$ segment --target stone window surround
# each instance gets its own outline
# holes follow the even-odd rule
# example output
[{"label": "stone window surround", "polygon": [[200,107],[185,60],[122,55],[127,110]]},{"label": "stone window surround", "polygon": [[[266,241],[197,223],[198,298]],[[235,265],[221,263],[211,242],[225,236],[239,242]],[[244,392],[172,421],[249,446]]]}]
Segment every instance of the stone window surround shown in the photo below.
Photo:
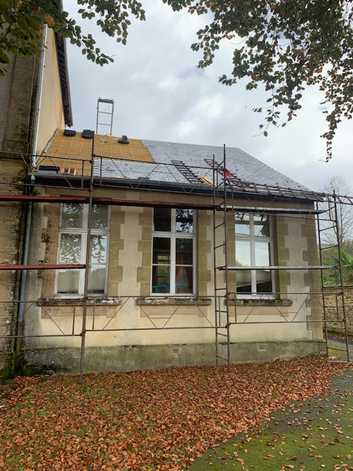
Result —
[{"label": "stone window surround", "polygon": [[[60,242],[62,234],[79,234],[81,237],[81,263],[85,263],[86,254],[85,256],[87,243],[86,243],[88,219],[88,206],[84,205],[82,207],[82,224],[81,228],[62,228],[62,221],[64,204],[59,205],[59,223],[57,252],[57,260],[60,264]],[[105,230],[97,229],[91,229],[91,236],[99,235],[103,235],[107,238],[105,272],[105,284],[104,291],[106,294],[107,289],[109,266],[109,254],[111,207],[108,205],[107,218],[107,226]],[[83,270],[80,270],[79,293],[58,293],[58,277],[59,271],[56,272],[54,289],[55,291],[55,298],[72,300],[82,297],[83,285]],[[96,295],[93,292],[89,297],[102,297],[103,292]]]},{"label": "stone window surround", "polygon": [[[241,234],[237,235],[235,227],[236,221],[236,215],[235,213],[234,234],[234,242],[236,246],[237,240],[249,241],[251,248],[251,257],[254,258],[255,244],[256,241],[267,241],[270,247],[270,264],[274,263],[276,243],[275,243],[274,216],[268,216],[269,236],[256,236],[254,233],[254,214],[250,213],[242,213],[250,216],[249,224],[250,230],[250,235],[243,235]],[[256,305],[258,300],[265,301],[271,301],[275,300],[276,292],[276,277],[274,271],[271,272],[272,288],[272,293],[259,293],[255,292],[247,294],[238,293],[237,297],[239,301],[242,300],[253,300]],[[252,270],[251,273],[251,285],[256,287],[256,271]]]},{"label": "stone window surround", "polygon": [[[150,296],[153,297],[168,296],[172,296],[186,298],[190,298],[195,296],[197,288],[197,225],[197,211],[193,211],[193,232],[177,232],[176,227],[176,210],[174,207],[171,211],[171,231],[155,231],[153,225],[154,211],[152,211],[152,233],[151,248],[152,252],[151,257],[152,264],[151,265]],[[170,268],[170,293],[153,293],[152,290],[153,255],[154,238],[165,238],[170,239],[171,243],[170,249],[171,253]],[[191,294],[181,293],[179,294],[175,292],[176,288],[175,277],[176,259],[176,239],[191,239],[193,242],[193,293]],[[174,276],[171,274],[174,270]]]}]

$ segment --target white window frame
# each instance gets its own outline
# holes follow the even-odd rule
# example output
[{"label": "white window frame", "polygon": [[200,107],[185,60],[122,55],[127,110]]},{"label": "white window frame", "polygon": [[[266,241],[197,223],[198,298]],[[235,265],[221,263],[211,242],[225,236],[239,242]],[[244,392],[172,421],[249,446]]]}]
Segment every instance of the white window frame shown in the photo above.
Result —
[{"label": "white window frame", "polygon": [[[152,243],[151,266],[150,289],[151,296],[163,297],[163,296],[186,297],[190,297],[195,296],[196,290],[196,263],[197,259],[196,254],[196,230],[197,214],[195,210],[193,210],[193,233],[179,232],[176,231],[176,209],[171,209],[171,232],[163,231],[154,231],[154,209],[152,216],[152,223],[153,227],[152,236]],[[176,293],[175,290],[176,256],[176,239],[193,239],[193,262],[192,266],[193,270],[193,289],[192,293]],[[153,244],[154,238],[165,238],[170,239],[170,248],[171,252],[170,257],[170,289],[169,293],[153,293],[153,267],[161,264],[153,264]]]},{"label": "white window frame", "polygon": [[[235,217],[235,222],[234,226],[235,230],[235,255],[236,253],[236,244],[237,240],[250,241],[250,260],[251,258],[250,266],[256,266],[255,259],[255,241],[265,242],[269,243],[270,263],[272,266],[274,262],[274,249],[273,237],[274,233],[273,226],[273,220],[271,216],[267,216],[269,227],[269,236],[255,236],[255,227],[254,218],[258,214],[245,213],[249,218],[249,234],[241,234],[236,232],[237,217]],[[247,294],[237,293],[237,298],[242,299],[275,299],[275,275],[271,269],[272,293],[257,293],[256,288],[256,276],[257,270],[251,270],[251,294]]]},{"label": "white window frame", "polygon": [[[60,264],[60,260],[61,238],[62,234],[66,234],[81,235],[81,247],[79,264],[85,264],[86,262],[87,234],[88,236],[88,218],[89,206],[85,204],[82,204],[82,224],[81,228],[63,228],[62,219],[63,213],[62,209],[64,205],[60,205],[60,221],[58,241],[57,259]],[[105,267],[106,272],[104,289],[103,293],[99,292],[95,293],[90,291],[89,295],[93,297],[105,296],[107,292],[109,255],[109,247],[110,219],[111,209],[108,205],[107,218],[107,229],[105,230],[91,228],[91,237],[97,235],[105,236],[107,240],[106,251],[106,261],[105,265],[95,265],[98,267]],[[85,269],[79,269],[79,280],[78,293],[62,293],[58,292],[59,274],[61,270],[57,270],[55,281],[55,292],[57,297],[64,298],[81,298],[84,293]]]}]

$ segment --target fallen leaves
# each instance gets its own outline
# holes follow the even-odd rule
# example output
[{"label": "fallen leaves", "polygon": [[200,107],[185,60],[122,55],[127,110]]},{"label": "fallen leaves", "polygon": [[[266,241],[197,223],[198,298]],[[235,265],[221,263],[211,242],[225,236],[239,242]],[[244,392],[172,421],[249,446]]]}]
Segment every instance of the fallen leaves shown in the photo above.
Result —
[{"label": "fallen leaves", "polygon": [[[86,375],[82,384],[76,376],[61,376],[46,378],[16,378],[16,388],[6,400],[6,408],[0,410],[0,448],[2,452],[1,468],[9,470],[15,469],[58,470],[66,469],[91,470],[177,471],[184,469],[209,448],[221,443],[240,432],[248,430],[265,421],[269,420],[273,411],[283,407],[293,400],[304,400],[326,392],[330,378],[335,371],[343,366],[329,364],[326,360],[318,358],[308,358],[292,361],[278,361],[266,364],[234,365],[229,368],[202,367],[198,368],[183,368],[116,374]],[[235,457],[241,466],[243,459]],[[294,469],[289,463],[285,469]]]}]

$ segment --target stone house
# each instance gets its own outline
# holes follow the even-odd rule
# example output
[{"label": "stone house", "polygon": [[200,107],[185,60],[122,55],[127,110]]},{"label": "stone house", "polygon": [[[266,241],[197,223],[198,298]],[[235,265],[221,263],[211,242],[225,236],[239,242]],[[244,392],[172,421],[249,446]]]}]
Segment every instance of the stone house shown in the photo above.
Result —
[{"label": "stone house", "polygon": [[[218,267],[224,264],[223,231],[218,231],[214,242],[214,227],[222,225],[223,211],[216,211],[213,222],[213,156],[221,162],[223,148],[95,135],[93,131],[71,132],[58,129],[46,147],[32,175],[37,201],[34,205],[31,226],[29,264],[86,264],[86,250],[90,250],[87,295],[85,299],[85,269],[61,269],[28,272],[26,298],[29,303],[25,319],[26,357],[31,363],[48,365],[65,370],[78,370],[82,341],[82,323],[85,316],[85,370],[126,370],[140,368],[213,363],[215,359],[215,285],[221,287],[225,281],[224,269],[214,270],[214,247],[219,246],[215,262]],[[314,205],[315,195],[238,148],[227,148],[227,168],[220,172],[236,178],[226,213],[227,229],[228,298],[223,290],[217,293],[219,306],[227,306],[230,324],[229,337],[231,361],[260,361],[322,352],[323,347],[318,272],[302,269],[318,263]],[[269,270],[274,266],[294,266],[293,270]],[[91,218],[89,223],[90,182],[93,201]],[[253,267],[248,270],[237,271],[234,267]],[[221,191],[216,196],[216,204],[220,205]]]},{"label": "stone house", "polygon": [[[27,362],[72,371],[77,370],[84,356],[85,371],[114,370],[213,363],[215,359],[215,311],[219,314],[218,323],[226,312],[228,329],[217,328],[218,335],[226,336],[231,361],[260,361],[322,352],[323,347],[318,273],[304,268],[318,263],[314,204],[316,195],[240,149],[227,148],[227,165],[222,164],[224,150],[218,147],[182,144],[97,135],[92,131],[75,132],[64,128],[72,124],[65,44],[47,28],[42,39],[46,45],[40,58],[15,58],[8,76],[0,80],[0,100],[1,106],[0,138],[3,178],[7,183],[0,193],[21,196],[16,202],[1,201],[0,264],[24,264],[32,270],[1,271],[0,346],[5,353],[13,348],[13,337],[21,338]],[[227,205],[221,209],[224,192],[220,184],[215,192],[216,179],[226,179],[230,188]],[[273,270],[274,266],[295,268],[291,270]],[[218,341],[218,349],[224,349],[226,342]]]}]

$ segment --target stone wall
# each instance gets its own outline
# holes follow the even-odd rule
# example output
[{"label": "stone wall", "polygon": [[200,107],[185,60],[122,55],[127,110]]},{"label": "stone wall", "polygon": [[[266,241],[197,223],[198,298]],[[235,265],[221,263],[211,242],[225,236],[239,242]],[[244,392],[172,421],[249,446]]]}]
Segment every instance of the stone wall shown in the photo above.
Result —
[{"label": "stone wall", "polygon": [[[344,325],[342,322],[344,319],[342,305],[342,296],[339,290],[331,289],[325,289],[325,305],[327,306],[326,313],[326,317],[327,321],[331,321],[328,324],[328,330],[332,332],[344,332]],[[348,328],[350,335],[353,335],[353,286],[345,287],[344,292],[345,307],[347,323]],[[338,293],[338,296],[335,294]]]},{"label": "stone wall", "polygon": [[[30,151],[31,131],[31,117],[37,70],[37,60],[33,57],[28,58],[16,57],[9,66],[7,74],[0,78],[0,151],[1,175],[1,193],[8,193],[19,194],[23,193],[23,182],[26,172],[26,154]],[[20,263],[22,257],[20,253],[24,213],[24,206],[20,203],[0,203],[0,264],[11,264]],[[17,310],[17,304],[12,302],[18,298],[20,272],[2,271],[0,275],[0,336],[7,336],[13,334],[15,330],[15,322]],[[4,366],[13,347],[13,340],[0,338],[0,371]]]},{"label": "stone wall", "polygon": [[[120,369],[175,365],[178,357],[181,365],[188,355],[196,355],[187,359],[190,365],[203,361],[203,352],[207,352],[207,362],[213,360],[214,336],[213,236],[212,213],[206,210],[197,212],[197,285],[194,297],[152,297],[150,292],[153,212],[151,208],[131,207],[111,207],[107,293],[97,301],[97,306],[88,308],[86,345],[88,350],[88,366],[93,369],[101,361],[101,368]],[[273,359],[279,356],[299,354],[315,350],[322,340],[320,324],[311,325],[312,316],[319,315],[320,307],[310,301],[311,290],[315,288],[313,279],[300,272],[281,279],[282,284],[277,285],[281,292],[280,298],[271,300],[252,300],[239,304],[231,303],[231,319],[240,322],[231,328],[231,338],[234,361]],[[62,299],[55,294],[55,273],[51,272],[29,273],[28,299],[37,300],[27,312],[26,335],[43,335],[43,338],[26,338],[27,357],[30,361],[57,362],[61,369],[75,361],[79,350],[82,321],[82,307],[78,299]],[[301,265],[314,262],[317,253],[313,220],[304,216],[293,218],[278,215],[275,231],[277,262],[290,265]],[[58,248],[60,219],[58,205],[45,203],[35,206],[30,261],[38,264],[42,259],[55,264]],[[98,195],[119,198],[170,198],[169,194],[138,193],[107,189],[98,191]],[[229,264],[234,265],[235,251],[234,216],[229,213]],[[224,264],[224,252],[219,249],[217,264]],[[235,273],[230,271],[230,283],[235,286],[236,280]],[[218,271],[219,280],[224,282],[224,272]],[[185,195],[173,195],[183,203]],[[286,320],[297,320],[299,324],[288,324]],[[294,297],[291,292],[305,292]],[[106,329],[102,333],[96,329]],[[301,345],[307,346],[303,352]],[[58,190],[50,189],[51,194]],[[216,219],[221,222],[219,213]]]},{"label": "stone wall", "polygon": [[[0,152],[1,174],[1,193],[12,193],[21,194],[25,191],[23,184],[34,143],[37,139],[37,151],[41,151],[57,127],[63,127],[64,119],[54,33],[49,29],[48,31],[43,73],[43,89],[40,95],[39,70],[39,55],[30,57],[15,56],[9,65],[7,73],[0,77]],[[12,264],[21,263],[22,259],[21,251],[26,217],[25,203],[0,203],[0,264]],[[0,371],[3,367],[13,348],[13,340],[3,338],[15,334],[17,310],[18,305],[14,301],[18,300],[21,272],[11,272],[1,271],[0,276]],[[41,96],[40,105],[40,111],[35,109],[36,99]],[[38,111],[38,130],[34,129],[35,118]],[[44,262],[44,256],[36,257]]]}]

